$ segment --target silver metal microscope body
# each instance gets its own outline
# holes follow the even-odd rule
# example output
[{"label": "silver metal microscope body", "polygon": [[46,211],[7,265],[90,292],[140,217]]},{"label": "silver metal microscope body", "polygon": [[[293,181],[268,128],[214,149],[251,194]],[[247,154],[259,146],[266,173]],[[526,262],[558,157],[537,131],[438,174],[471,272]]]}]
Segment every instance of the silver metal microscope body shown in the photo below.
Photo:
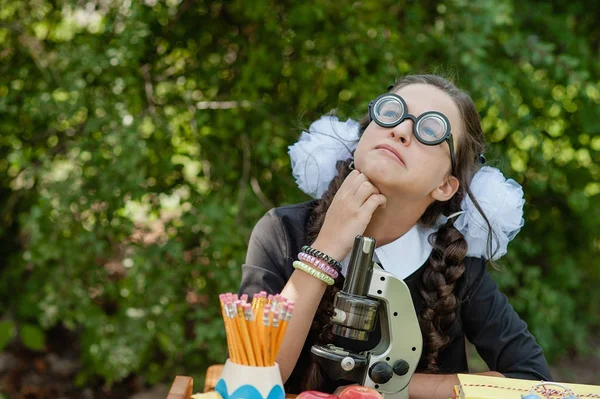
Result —
[{"label": "silver metal microscope body", "polygon": [[323,346],[315,345],[311,350],[329,377],[333,379],[342,379],[357,382],[364,386],[376,388],[386,399],[409,399],[408,384],[417,367],[422,351],[422,335],[410,292],[404,281],[384,270],[372,261],[376,241],[372,238],[358,236],[355,242],[344,287],[336,296],[334,301],[333,332],[344,339],[354,341],[367,341],[378,320],[381,330],[381,337],[377,345],[369,350],[358,352],[332,345]]}]

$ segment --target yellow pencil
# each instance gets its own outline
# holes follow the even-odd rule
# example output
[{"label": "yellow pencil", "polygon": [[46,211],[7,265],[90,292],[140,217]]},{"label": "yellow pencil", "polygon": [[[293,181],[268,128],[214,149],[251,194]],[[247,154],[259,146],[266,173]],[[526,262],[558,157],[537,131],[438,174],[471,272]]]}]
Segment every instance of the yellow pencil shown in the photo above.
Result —
[{"label": "yellow pencil", "polygon": [[262,300],[262,292],[261,292],[255,295],[253,299],[252,309],[255,316],[256,314],[256,316],[254,320],[254,324],[258,327],[260,324],[262,314],[260,311],[261,304]]},{"label": "yellow pencil", "polygon": [[261,296],[259,303],[258,315],[261,316],[258,318],[262,318],[265,306],[266,304],[267,306],[267,296],[266,292],[263,292],[263,294]]},{"label": "yellow pencil", "polygon": [[249,363],[242,341],[239,327],[237,321],[235,305],[231,303],[230,308],[229,323],[231,327],[234,344],[235,348],[234,351],[236,352],[239,362],[238,364],[248,365]]},{"label": "yellow pencil", "polygon": [[253,297],[251,305],[251,308],[253,312],[256,310],[258,302],[259,295],[258,293],[253,296]]},{"label": "yellow pencil", "polygon": [[238,350],[236,339],[238,337],[234,337],[233,334],[234,333],[230,318],[226,313],[224,305],[223,307],[223,321],[225,325],[225,334],[227,337],[227,346],[229,349],[229,355],[234,363],[240,363],[240,356]]},{"label": "yellow pencil", "polygon": [[275,356],[276,358],[280,350],[281,345],[285,331],[287,328],[287,321],[283,320],[281,323],[279,330],[277,334],[277,338],[275,347],[276,347],[275,352]]},{"label": "yellow pencil", "polygon": [[230,307],[228,304],[228,297],[225,295],[219,298],[221,299],[221,307],[224,321],[230,356],[233,362],[237,363],[241,362],[239,350],[239,346],[237,342],[238,338],[232,325]]},{"label": "yellow pencil", "polygon": [[264,365],[267,366],[267,365],[265,354],[266,350],[267,352],[267,347],[265,344],[265,327],[263,324],[262,319],[262,315],[258,314],[261,315],[256,318],[261,320],[257,327],[258,331],[258,344],[260,347],[258,356],[259,355],[262,360]]},{"label": "yellow pencil", "polygon": [[254,352],[258,366],[266,366],[262,354],[261,355],[260,339],[258,331],[258,327],[252,322],[249,322],[249,328],[251,329],[252,333],[251,335],[253,347]]},{"label": "yellow pencil", "polygon": [[257,334],[258,351],[259,351],[258,355],[261,359],[264,366],[267,366],[265,359],[264,353],[265,349],[264,338],[264,330],[262,321],[263,317],[263,310],[262,312],[263,301],[262,292],[261,292],[257,301],[257,305],[256,309],[254,313],[254,327]]},{"label": "yellow pencil", "polygon": [[271,348],[270,365],[274,365],[276,354],[276,342],[279,324],[279,311],[274,311],[276,312],[272,312],[272,317],[273,323],[271,327],[271,331],[270,344]]},{"label": "yellow pencil", "polygon": [[228,317],[226,313],[225,306],[225,295],[221,294],[219,297],[220,299],[222,315],[226,334],[227,345],[229,349],[230,355],[233,362],[238,363],[237,354],[233,352],[234,346],[230,325],[229,327]]},{"label": "yellow pencil", "polygon": [[237,316],[236,320],[238,324],[239,329],[241,333],[242,340],[246,354],[248,358],[250,366],[256,366],[256,361],[253,352],[251,342],[248,331],[246,327],[245,320],[243,313],[242,307],[240,301],[236,301],[235,305],[237,309]]},{"label": "yellow pencil", "polygon": [[258,366],[264,366],[262,358],[259,353],[260,349],[254,321],[254,316],[252,312],[250,304],[246,303],[244,306],[244,310],[245,320],[246,326],[249,332],[250,339],[253,352],[255,355],[256,362]]},{"label": "yellow pencil", "polygon": [[278,336],[276,346],[276,352],[275,357],[279,353],[284,336],[288,326],[291,319],[291,315],[293,311],[294,306],[293,302],[290,301],[287,305],[285,309],[285,315],[282,322]]},{"label": "yellow pencil", "polygon": [[281,311],[279,317],[279,324],[277,329],[276,338],[275,343],[276,341],[276,353],[277,351],[279,346],[279,342],[281,337],[281,332],[286,318],[287,312],[287,308],[288,308],[287,304],[283,303],[281,305]]},{"label": "yellow pencil", "polygon": [[260,348],[260,356],[261,356],[263,360],[263,364],[268,367],[266,352],[267,354],[266,335],[266,329],[264,325],[264,321],[259,324],[258,329],[259,327],[259,334],[260,340],[259,338]]},{"label": "yellow pencil", "polygon": [[261,319],[263,316],[265,307],[267,304],[267,300],[266,293],[264,293],[261,298],[259,302],[259,307],[257,315],[259,316],[258,319]]},{"label": "yellow pencil", "polygon": [[264,354],[265,365],[270,366],[271,347],[270,342],[271,342],[270,325],[269,316],[270,318],[270,304],[266,304],[263,314],[263,337],[264,349],[263,356]]}]

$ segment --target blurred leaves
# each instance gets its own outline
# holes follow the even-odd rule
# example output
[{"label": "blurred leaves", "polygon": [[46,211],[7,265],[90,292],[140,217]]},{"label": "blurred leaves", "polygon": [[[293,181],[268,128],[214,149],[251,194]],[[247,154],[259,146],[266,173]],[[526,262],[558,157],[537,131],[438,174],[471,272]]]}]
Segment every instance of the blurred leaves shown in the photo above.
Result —
[{"label": "blurred leaves", "polygon": [[[425,72],[446,73],[471,94],[478,107],[490,146],[486,159],[524,185],[527,202],[525,227],[512,245],[496,277],[551,358],[573,348],[584,350],[589,329],[600,324],[600,205],[600,124],[599,28],[587,2],[490,0],[319,2],[310,4],[256,0],[221,2],[181,0],[109,1],[0,1],[0,311],[11,315],[25,344],[38,351],[44,347],[43,331],[60,324],[79,333],[84,369],[78,377],[79,384],[101,376],[109,384],[136,372],[154,383],[180,373],[197,374],[226,356],[217,295],[237,288],[247,240],[254,224],[269,207],[305,200],[292,180],[286,148],[297,139],[300,129],[334,107],[341,118],[361,118],[369,102],[403,74]],[[14,336],[11,322],[0,322],[0,345]]]},{"label": "blurred leaves", "polygon": [[16,328],[14,323],[8,320],[3,320],[5,321],[0,321],[0,350],[3,350],[6,346],[16,335]]},{"label": "blurred leaves", "polygon": [[45,348],[45,339],[43,330],[38,327],[38,326],[30,324],[22,324],[20,334],[21,340],[24,346],[32,350],[39,351]]}]

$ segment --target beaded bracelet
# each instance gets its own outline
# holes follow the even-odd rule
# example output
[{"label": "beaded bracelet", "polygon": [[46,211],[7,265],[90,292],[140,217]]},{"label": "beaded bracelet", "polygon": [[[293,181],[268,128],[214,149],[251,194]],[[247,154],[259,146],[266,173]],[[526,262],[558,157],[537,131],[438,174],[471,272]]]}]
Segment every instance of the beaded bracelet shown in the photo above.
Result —
[{"label": "beaded bracelet", "polygon": [[338,278],[339,274],[337,270],[324,261],[315,257],[304,252],[298,254],[298,259],[310,265],[318,268],[327,274],[334,279]]},{"label": "beaded bracelet", "polygon": [[303,271],[314,277],[315,277],[322,281],[328,285],[334,285],[334,279],[330,276],[321,271],[318,270],[300,261],[293,261],[293,267]]},{"label": "beaded bracelet", "polygon": [[308,254],[316,257],[323,260],[333,267],[339,272],[341,271],[342,267],[341,263],[338,261],[332,258],[326,254],[311,247],[306,245],[302,247],[302,252],[304,252]]}]

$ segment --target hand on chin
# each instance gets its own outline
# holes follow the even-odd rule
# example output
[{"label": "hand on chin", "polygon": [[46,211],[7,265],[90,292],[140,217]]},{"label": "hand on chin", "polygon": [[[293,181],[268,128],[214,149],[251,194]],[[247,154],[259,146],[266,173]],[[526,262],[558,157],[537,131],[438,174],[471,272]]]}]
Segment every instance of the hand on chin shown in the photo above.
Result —
[{"label": "hand on chin", "polygon": [[369,163],[362,169],[357,169],[366,176],[373,185],[377,187],[382,194],[389,193],[394,186],[396,186],[401,178],[397,166],[394,168],[393,162],[372,162],[374,163]]}]

